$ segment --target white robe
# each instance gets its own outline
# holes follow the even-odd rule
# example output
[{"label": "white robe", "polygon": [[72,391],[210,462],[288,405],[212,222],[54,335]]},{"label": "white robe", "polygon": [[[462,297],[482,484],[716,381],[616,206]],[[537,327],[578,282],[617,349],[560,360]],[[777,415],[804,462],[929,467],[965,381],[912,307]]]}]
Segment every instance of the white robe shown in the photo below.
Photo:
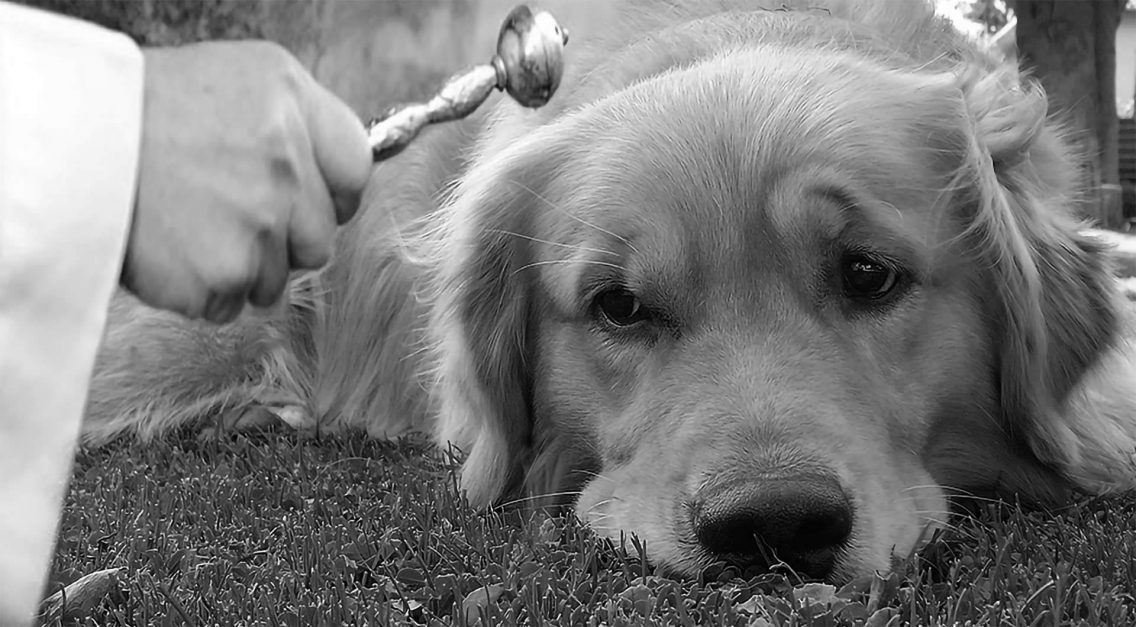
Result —
[{"label": "white robe", "polygon": [[0,627],[27,625],[39,603],[50,561],[96,351],[103,331],[108,304],[118,280],[135,192],[143,108],[143,56],[128,37],[87,23],[0,1]]}]

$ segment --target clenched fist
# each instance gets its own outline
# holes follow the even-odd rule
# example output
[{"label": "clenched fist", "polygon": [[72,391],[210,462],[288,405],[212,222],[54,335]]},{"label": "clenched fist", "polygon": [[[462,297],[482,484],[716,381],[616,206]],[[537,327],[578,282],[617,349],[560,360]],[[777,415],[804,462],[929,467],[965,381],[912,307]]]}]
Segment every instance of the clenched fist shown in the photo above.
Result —
[{"label": "clenched fist", "polygon": [[363,123],[346,105],[318,84],[293,56],[274,43],[251,41],[203,43],[184,47],[146,50],[144,117],[138,188],[122,278],[123,285],[150,305],[221,323],[235,318],[247,301],[260,307],[274,304],[285,289],[290,269],[318,268],[329,260],[337,224],[345,223],[355,212],[372,163]]}]

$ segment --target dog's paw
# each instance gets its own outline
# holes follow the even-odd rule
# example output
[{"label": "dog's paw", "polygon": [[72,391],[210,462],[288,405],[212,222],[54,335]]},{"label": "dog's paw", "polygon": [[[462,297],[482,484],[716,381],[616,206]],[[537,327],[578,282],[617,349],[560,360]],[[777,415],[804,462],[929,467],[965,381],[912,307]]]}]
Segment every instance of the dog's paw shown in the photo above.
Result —
[{"label": "dog's paw", "polygon": [[202,429],[199,435],[202,439],[213,438],[225,433],[270,433],[284,431],[310,432],[316,430],[316,420],[305,404],[293,395],[282,393],[263,395],[256,403],[233,408],[221,414],[213,424]]}]

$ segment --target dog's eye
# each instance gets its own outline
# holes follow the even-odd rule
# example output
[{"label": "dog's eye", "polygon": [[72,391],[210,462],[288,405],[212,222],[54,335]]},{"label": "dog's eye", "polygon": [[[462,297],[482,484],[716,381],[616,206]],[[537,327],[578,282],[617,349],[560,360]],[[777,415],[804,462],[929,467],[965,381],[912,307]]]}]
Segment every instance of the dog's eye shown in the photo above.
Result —
[{"label": "dog's eye", "polygon": [[631,292],[625,289],[612,289],[598,295],[595,302],[597,310],[604,318],[614,326],[623,327],[631,326],[650,319],[649,312],[642,306],[638,298]]},{"label": "dog's eye", "polygon": [[891,267],[864,255],[850,255],[844,259],[842,270],[842,281],[845,294],[850,298],[865,300],[876,300],[884,297],[891,293],[897,284],[898,274],[896,270]]}]

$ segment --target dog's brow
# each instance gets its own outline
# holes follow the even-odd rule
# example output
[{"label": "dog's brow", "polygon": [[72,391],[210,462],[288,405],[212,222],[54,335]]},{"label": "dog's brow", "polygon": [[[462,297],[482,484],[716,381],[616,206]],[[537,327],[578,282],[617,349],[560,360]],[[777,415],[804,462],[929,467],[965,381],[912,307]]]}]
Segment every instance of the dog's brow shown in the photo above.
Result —
[{"label": "dog's brow", "polygon": [[513,179],[507,179],[507,182],[516,186],[526,191],[545,204],[550,208],[560,212],[566,216],[588,227],[610,236],[622,242],[627,245],[629,249],[638,254],[639,252],[631,241],[627,238],[589,222],[579,217],[550,201],[520,181]]},{"label": "dog's brow", "polygon": [[559,260],[546,260],[533,262],[519,267],[513,272],[516,274],[528,269],[541,266],[550,265],[577,264],[593,265],[613,268],[622,271],[626,270],[623,266],[611,263],[592,260],[565,259]]},{"label": "dog's brow", "polygon": [[578,244],[573,244],[553,241],[526,235],[502,229],[486,229],[486,231],[510,236],[525,240],[548,245],[566,248],[572,250],[592,252],[603,255],[618,256],[618,253],[614,251],[589,247]]},{"label": "dog's brow", "polygon": [[859,210],[859,202],[850,192],[835,186],[827,185],[820,188],[815,192],[825,197],[837,205],[840,213],[851,212],[855,212]]},{"label": "dog's brow", "polygon": [[[838,222],[831,226],[839,233],[838,237],[856,242],[863,240],[864,244],[912,263],[922,262],[923,257],[918,246],[913,243],[914,235],[904,228],[904,213],[895,205],[878,198],[874,198],[832,185],[825,185],[812,189],[808,193],[819,196],[837,207]],[[919,272],[920,267],[910,268]]]}]

